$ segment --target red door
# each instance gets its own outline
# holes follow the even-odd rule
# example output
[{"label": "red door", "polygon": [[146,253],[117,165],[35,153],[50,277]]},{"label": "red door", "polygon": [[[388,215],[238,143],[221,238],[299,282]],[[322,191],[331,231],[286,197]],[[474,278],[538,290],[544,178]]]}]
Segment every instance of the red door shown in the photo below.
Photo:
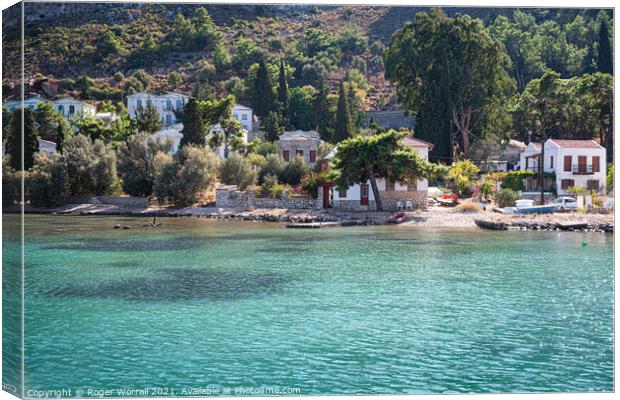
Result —
[{"label": "red door", "polygon": [[360,195],[361,195],[360,200],[360,205],[367,205],[369,204],[369,200],[368,195],[369,194],[368,189],[369,189],[367,184],[362,184],[360,187],[361,192]]},{"label": "red door", "polygon": [[327,185],[323,185],[323,208],[330,208],[331,206],[330,197],[331,189],[332,185],[325,184]]}]

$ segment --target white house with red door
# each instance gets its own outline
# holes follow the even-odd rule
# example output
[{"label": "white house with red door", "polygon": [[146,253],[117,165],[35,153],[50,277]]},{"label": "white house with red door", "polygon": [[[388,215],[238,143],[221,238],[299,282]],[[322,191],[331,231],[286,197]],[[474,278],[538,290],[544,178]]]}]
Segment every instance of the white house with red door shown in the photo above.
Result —
[{"label": "white house with red door", "polygon": [[[399,204],[403,208],[410,206],[414,209],[426,209],[428,192],[428,181],[424,178],[418,179],[415,183],[391,182],[384,178],[377,178],[377,184],[383,204],[384,210],[395,210],[399,209]],[[332,207],[336,209],[341,209],[359,211],[376,210],[376,201],[369,181],[367,182],[353,185],[345,189],[345,188],[332,187]],[[405,137],[401,143],[412,148],[416,151],[427,160],[429,151],[433,149],[434,145],[428,142],[412,137]],[[327,157],[331,158],[337,153],[337,148]]]},{"label": "white house with red door", "polygon": [[[589,190],[594,190],[599,193],[605,193],[606,171],[606,149],[592,140],[571,140],[549,139],[544,144],[544,159],[543,168],[544,172],[555,172],[555,185],[558,195],[568,194],[568,188],[584,186]],[[520,159],[520,169],[539,172],[541,167],[541,143],[531,142],[521,154]],[[536,178],[526,180],[526,190],[534,190],[535,188],[527,186],[538,185]]]}]

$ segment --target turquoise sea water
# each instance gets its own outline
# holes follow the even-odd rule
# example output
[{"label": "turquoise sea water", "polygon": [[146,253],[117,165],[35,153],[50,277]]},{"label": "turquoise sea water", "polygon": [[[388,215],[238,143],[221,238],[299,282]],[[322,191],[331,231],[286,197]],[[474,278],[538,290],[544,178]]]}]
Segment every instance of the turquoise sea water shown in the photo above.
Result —
[{"label": "turquoise sea water", "polygon": [[[144,218],[26,216],[25,309],[25,390],[71,389],[83,395],[123,395],[125,389],[161,388],[160,395],[206,394],[197,390],[209,388],[215,394],[241,394],[233,390],[281,390],[288,394],[600,391],[613,391],[613,235],[560,232],[496,232],[473,230],[437,230],[396,227],[358,227],[295,231],[276,224],[225,223],[199,219],[161,219],[161,228],[144,227]],[[16,277],[16,265],[6,258],[17,248],[18,216],[4,216],[5,276]],[[116,223],[133,226],[130,230],[112,230]],[[11,359],[5,359],[5,369],[12,366]],[[5,292],[13,286],[4,279]],[[3,380],[13,379],[8,370]]]}]

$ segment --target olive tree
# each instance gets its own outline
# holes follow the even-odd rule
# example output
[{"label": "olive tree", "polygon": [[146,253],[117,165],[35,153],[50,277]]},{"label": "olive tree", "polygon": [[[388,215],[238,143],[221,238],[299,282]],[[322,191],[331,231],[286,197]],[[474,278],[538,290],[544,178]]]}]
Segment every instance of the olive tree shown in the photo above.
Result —
[{"label": "olive tree", "polygon": [[220,176],[222,181],[227,184],[236,185],[243,189],[252,184],[256,181],[256,177],[257,175],[253,168],[252,164],[249,159],[243,157],[235,154],[225,159],[220,166]]},{"label": "olive tree", "polygon": [[213,187],[216,181],[219,167],[219,159],[214,154],[203,147],[186,145],[173,156],[167,153],[159,152],[154,159],[155,172],[154,193],[161,201],[171,201],[190,204],[199,200],[202,193]]},{"label": "olive tree", "polygon": [[172,151],[173,144],[171,138],[165,141],[151,138],[147,133],[140,133],[129,136],[126,141],[120,143],[117,148],[117,166],[118,172],[122,180],[122,187],[125,192],[132,196],[147,196],[152,194],[155,177],[154,162],[155,156],[160,152],[168,153]]}]

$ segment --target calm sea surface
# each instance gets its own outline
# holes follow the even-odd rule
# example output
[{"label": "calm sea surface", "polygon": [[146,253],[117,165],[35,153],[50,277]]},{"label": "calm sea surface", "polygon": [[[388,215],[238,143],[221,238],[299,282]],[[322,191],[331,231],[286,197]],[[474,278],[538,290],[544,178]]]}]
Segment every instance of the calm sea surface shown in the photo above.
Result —
[{"label": "calm sea surface", "polygon": [[[195,394],[198,388],[208,388],[216,393],[235,394],[234,390],[280,390],[304,394],[585,391],[613,391],[613,235],[562,232],[496,232],[473,230],[434,230],[399,227],[364,227],[294,230],[275,224],[225,223],[189,218],[161,219],[161,228],[144,227],[145,218],[26,216],[25,309],[25,390],[78,389],[112,390],[112,395],[123,395],[117,389],[163,388],[160,394],[176,395]],[[19,282],[18,236],[19,216],[3,216],[4,290],[9,301]],[[16,377],[6,370],[17,366],[17,359],[4,357],[5,382]],[[5,350],[20,339],[5,328]],[[14,324],[20,315],[6,308],[6,301],[5,324]],[[115,224],[132,225],[131,230],[113,230]]]}]

